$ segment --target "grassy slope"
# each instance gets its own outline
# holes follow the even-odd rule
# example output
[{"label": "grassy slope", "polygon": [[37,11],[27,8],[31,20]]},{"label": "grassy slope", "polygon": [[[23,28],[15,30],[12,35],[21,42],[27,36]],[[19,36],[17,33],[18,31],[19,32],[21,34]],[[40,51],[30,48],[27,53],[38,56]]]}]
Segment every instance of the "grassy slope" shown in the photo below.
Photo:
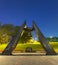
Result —
[{"label": "grassy slope", "polygon": [[[15,49],[16,50],[24,50],[25,52],[26,47],[32,47],[33,50],[43,50],[43,49],[40,43],[39,44],[37,43],[33,44],[18,44]],[[58,51],[58,42],[50,42],[50,44],[54,49],[57,53]],[[0,51],[3,51],[7,45],[8,44],[0,44]]]}]

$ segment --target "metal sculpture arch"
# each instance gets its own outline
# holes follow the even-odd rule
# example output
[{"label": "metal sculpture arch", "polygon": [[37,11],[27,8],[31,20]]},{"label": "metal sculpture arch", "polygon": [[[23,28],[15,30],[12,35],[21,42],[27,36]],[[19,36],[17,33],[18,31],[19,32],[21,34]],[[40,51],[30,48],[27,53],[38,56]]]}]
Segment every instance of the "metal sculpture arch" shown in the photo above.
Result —
[{"label": "metal sculpture arch", "polygon": [[35,23],[34,21],[33,23],[33,27],[32,28],[23,28],[26,26],[26,22],[24,22],[17,34],[17,35],[13,37],[9,44],[7,46],[2,53],[2,55],[11,55],[13,50],[16,48],[18,40],[19,40],[19,36],[20,37],[23,30],[28,30],[29,29],[30,31],[35,30],[39,38],[39,40],[42,46],[46,52],[47,55],[56,55],[56,53],[52,47],[51,47],[49,43],[44,36],[40,30]]}]

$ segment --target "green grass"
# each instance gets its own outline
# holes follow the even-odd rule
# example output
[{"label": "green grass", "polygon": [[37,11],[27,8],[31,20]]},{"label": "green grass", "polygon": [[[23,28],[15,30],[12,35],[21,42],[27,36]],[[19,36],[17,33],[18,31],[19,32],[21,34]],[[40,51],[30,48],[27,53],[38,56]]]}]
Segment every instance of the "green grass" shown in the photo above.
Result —
[{"label": "green grass", "polygon": [[30,47],[34,50],[41,50],[42,48],[43,47],[39,44],[18,44],[15,50],[24,50],[28,47]]},{"label": "green grass", "polygon": [[[33,50],[44,50],[41,45],[42,44],[17,44],[17,47],[16,45],[15,51],[19,51],[20,50],[21,51],[22,49],[24,52],[27,47],[32,47]],[[50,45],[53,47],[56,52],[58,52],[58,42],[50,42]],[[0,51],[2,51],[6,48],[7,44],[0,44]]]},{"label": "green grass", "polygon": [[0,44],[0,50],[4,50],[6,48],[7,44]]},{"label": "green grass", "polygon": [[50,42],[50,44],[57,53],[58,51],[58,42]]}]

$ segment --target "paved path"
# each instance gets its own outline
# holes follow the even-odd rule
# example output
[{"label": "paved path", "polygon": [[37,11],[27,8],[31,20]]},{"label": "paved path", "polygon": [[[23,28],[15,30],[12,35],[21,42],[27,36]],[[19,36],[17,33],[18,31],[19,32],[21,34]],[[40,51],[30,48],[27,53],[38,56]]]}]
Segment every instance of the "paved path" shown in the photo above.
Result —
[{"label": "paved path", "polygon": [[0,55],[0,65],[58,65],[58,56],[4,56]]}]

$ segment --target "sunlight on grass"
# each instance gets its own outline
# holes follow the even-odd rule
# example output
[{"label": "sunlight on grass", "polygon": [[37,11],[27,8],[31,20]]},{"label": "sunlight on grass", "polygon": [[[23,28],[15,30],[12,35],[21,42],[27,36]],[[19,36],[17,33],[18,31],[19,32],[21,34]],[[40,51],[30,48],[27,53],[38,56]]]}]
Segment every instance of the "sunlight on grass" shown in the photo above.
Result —
[{"label": "sunlight on grass", "polygon": [[[29,43],[31,44],[27,43],[21,44],[23,43],[17,44],[17,45],[15,49],[15,51],[17,51],[21,50],[26,51],[24,50],[28,47],[32,47],[33,50],[43,50],[42,46],[41,46],[40,42],[36,42],[36,41],[33,43]],[[58,42],[49,42],[52,47],[53,47],[56,52],[58,52]],[[0,44],[0,51],[2,51],[6,48],[7,44]]]},{"label": "sunlight on grass", "polygon": [[6,48],[7,44],[0,44],[0,50],[2,51]]}]

